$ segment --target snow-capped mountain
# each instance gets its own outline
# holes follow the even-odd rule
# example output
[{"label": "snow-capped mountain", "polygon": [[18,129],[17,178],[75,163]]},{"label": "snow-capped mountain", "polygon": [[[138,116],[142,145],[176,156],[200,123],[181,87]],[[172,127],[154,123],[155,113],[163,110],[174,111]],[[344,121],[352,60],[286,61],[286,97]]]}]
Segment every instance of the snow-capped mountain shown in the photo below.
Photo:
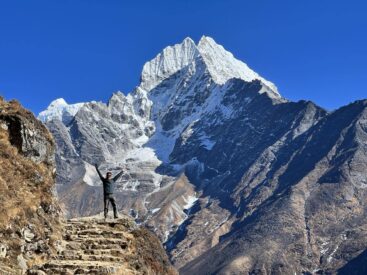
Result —
[{"label": "snow-capped mountain", "polygon": [[[173,150],[176,141],[181,134],[187,135],[188,131],[183,133],[184,128],[205,114],[212,114],[219,111],[223,117],[230,117],[232,112],[236,112],[220,103],[225,92],[230,86],[226,81],[236,78],[249,82],[257,80],[261,82],[261,88],[257,93],[265,93],[278,100],[282,100],[274,84],[262,78],[244,63],[236,59],[220,45],[216,44],[212,38],[203,36],[197,46],[191,38],[187,38],[181,43],[165,49],[153,59],[144,65],[139,86],[126,96],[120,92],[113,94],[107,105],[98,102],[67,104],[64,99],[58,99],[52,102],[47,109],[39,114],[39,119],[50,124],[50,128],[63,128],[56,130],[59,134],[64,134],[61,138],[64,144],[66,140],[69,148],[62,153],[68,152],[68,159],[72,155],[83,162],[85,173],[84,180],[90,185],[95,185],[95,179],[91,176],[94,172],[91,163],[96,162],[120,163],[131,155],[141,156],[146,154],[150,156],[156,167],[162,163],[169,163],[169,156]],[[60,182],[69,182],[79,177],[69,169],[59,169]],[[87,137],[87,142],[80,143],[80,136]],[[101,133],[101,129],[108,130],[108,135]],[[89,154],[91,146],[95,149]],[[195,105],[189,101],[196,100]],[[95,155],[95,150],[100,152]],[[203,142],[209,142],[203,138]],[[79,166],[75,162],[74,167]]]},{"label": "snow-capped mountain", "polygon": [[[363,178],[366,155],[366,102],[358,102],[330,114],[310,101],[291,102],[281,97],[274,84],[260,76],[209,37],[204,36],[197,44],[188,37],[182,43],[168,47],[144,65],[140,82],[134,90],[126,95],[120,92],[113,93],[107,104],[100,102],[90,102],[68,105],[61,99],[54,101],[39,117],[52,132],[57,144],[57,168],[58,194],[69,216],[96,214],[102,210],[102,190],[93,165],[98,163],[103,171],[112,170],[115,174],[122,165],[127,171],[118,184],[116,197],[121,210],[131,214],[136,220],[153,229],[165,244],[176,266],[185,274],[238,272],[246,269],[250,273],[258,270],[269,273],[282,266],[284,273],[311,272],[318,270],[335,270],[349,260],[337,256],[345,250],[355,249],[350,256],[367,247],[367,234],[362,230],[349,235],[347,243],[343,237],[347,229],[336,221],[332,222],[334,216],[338,214],[358,229],[367,224],[362,221],[367,195],[364,188],[367,183]],[[318,202],[323,195],[334,207]],[[363,245],[357,249],[352,242],[358,239]],[[324,215],[330,222],[324,226],[320,215]],[[346,204],[339,202],[345,192]],[[236,247],[238,240],[247,249]],[[227,257],[217,256],[224,250]],[[288,237],[295,245],[287,245]],[[275,218],[268,226],[272,214]],[[264,256],[264,246],[269,255]]]},{"label": "snow-capped mountain", "polygon": [[227,83],[225,82],[232,78],[239,78],[249,82],[256,79],[260,80],[270,88],[275,95],[280,96],[274,84],[264,79],[251,69],[244,63],[234,58],[232,54],[219,45],[210,37],[203,36],[197,46],[191,38],[186,38],[181,44],[177,44],[172,47],[165,48],[162,53],[158,54],[154,59],[144,65],[142,74],[140,87],[148,91],[157,86],[162,80],[167,78],[189,65],[194,63],[197,59],[201,59],[204,63],[214,82],[221,85]]},{"label": "snow-capped mountain", "polygon": [[62,97],[51,102],[47,109],[46,110],[39,113],[38,118],[44,122],[51,121],[49,120],[57,119],[62,121],[67,124],[75,115],[84,104],[85,103],[67,104],[66,102]]},{"label": "snow-capped mountain", "polygon": [[[215,116],[216,120],[204,125],[210,127],[235,117],[239,110],[227,104],[222,101],[236,81],[230,79],[240,79],[245,83],[258,83],[258,88],[253,95],[249,92],[247,100],[257,94],[265,93],[276,102],[284,102],[277,91],[275,85],[259,76],[244,63],[236,59],[221,46],[215,43],[213,39],[204,36],[197,45],[188,37],[181,43],[165,49],[153,59],[144,65],[141,77],[141,82],[134,91],[126,95],[120,92],[114,93],[106,105],[100,102],[80,103],[68,105],[62,98],[52,102],[46,111],[40,113],[39,118],[46,123],[54,135],[59,148],[57,157],[59,192],[68,210],[70,215],[78,215],[93,214],[101,209],[98,203],[94,208],[84,201],[90,199],[89,192],[97,192],[94,186],[99,184],[93,165],[95,163],[101,164],[103,169],[126,166],[131,172],[123,178],[120,188],[125,211],[132,211],[145,221],[150,214],[150,209],[160,209],[161,205],[150,206],[146,198],[148,194],[156,193],[166,186],[173,185],[187,164],[171,162],[170,156],[178,142],[192,138],[192,129],[201,118],[207,116]],[[172,214],[166,217],[169,227],[158,233],[165,242],[169,235],[174,232],[176,227],[188,217],[184,212],[187,199],[191,201],[195,193],[193,186],[188,184],[187,190],[178,198],[173,201],[178,205],[169,207]],[[202,133],[200,143],[205,150],[209,150],[216,144],[206,133]],[[75,192],[83,198],[69,197],[70,188],[83,188],[82,192]],[[197,162],[193,155],[187,162],[191,164]],[[134,197],[138,193],[141,200],[131,199],[131,192]],[[158,169],[166,169],[168,173],[158,173]],[[83,182],[88,185],[74,185],[79,182]],[[84,192],[89,195],[84,197]]]}]

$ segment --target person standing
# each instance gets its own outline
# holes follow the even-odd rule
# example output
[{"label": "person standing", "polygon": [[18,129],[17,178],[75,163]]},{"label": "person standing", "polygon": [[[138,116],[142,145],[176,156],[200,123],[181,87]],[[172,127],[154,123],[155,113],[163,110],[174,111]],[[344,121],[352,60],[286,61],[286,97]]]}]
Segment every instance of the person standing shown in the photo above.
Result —
[{"label": "person standing", "polygon": [[114,192],[116,181],[121,177],[124,172],[122,168],[120,173],[119,173],[114,177],[112,177],[112,174],[109,170],[106,174],[106,178],[105,176],[104,178],[99,170],[97,165],[95,165],[96,170],[103,184],[104,205],[104,215],[105,219],[107,218],[108,210],[108,203],[110,202],[112,206],[114,214],[114,218],[117,219],[118,217],[117,209],[115,200],[114,196]]}]

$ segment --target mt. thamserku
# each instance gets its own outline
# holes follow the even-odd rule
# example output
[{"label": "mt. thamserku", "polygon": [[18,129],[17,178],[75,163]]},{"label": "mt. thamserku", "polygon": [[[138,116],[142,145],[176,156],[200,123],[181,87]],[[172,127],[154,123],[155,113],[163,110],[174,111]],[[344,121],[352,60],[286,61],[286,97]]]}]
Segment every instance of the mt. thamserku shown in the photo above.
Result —
[{"label": "mt. thamserku", "polygon": [[367,101],[358,101],[330,113],[308,101],[290,102],[282,97],[274,84],[264,79],[210,38],[203,36],[197,45],[188,37],[180,44],[166,48],[143,67],[140,84],[129,94],[114,93],[106,104],[94,101],[69,105],[62,99],[55,100],[39,116],[51,132],[56,142],[57,186],[58,196],[69,217],[88,216],[102,212],[102,189],[93,165],[98,164],[102,170],[115,170],[124,165],[128,170],[118,183],[117,202],[121,211],[134,217],[138,223],[144,224],[154,231],[164,243],[172,261],[182,274],[278,274],[347,273],[356,270],[366,270],[367,232],[367,176]]}]

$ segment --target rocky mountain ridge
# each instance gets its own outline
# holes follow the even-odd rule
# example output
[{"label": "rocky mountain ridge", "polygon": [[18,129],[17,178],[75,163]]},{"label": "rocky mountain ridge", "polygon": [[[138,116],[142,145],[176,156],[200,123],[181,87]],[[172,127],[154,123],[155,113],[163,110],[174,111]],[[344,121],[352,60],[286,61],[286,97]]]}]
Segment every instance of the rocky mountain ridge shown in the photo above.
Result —
[{"label": "rocky mountain ridge", "polygon": [[[236,220],[232,225],[232,230],[221,238],[221,242],[181,269],[182,274],[188,274],[193,271],[221,274],[231,269],[234,273],[251,272],[282,274],[289,274],[302,272],[326,274],[337,272],[344,275],[342,266],[346,265],[366,249],[366,188],[367,179],[365,171],[366,167],[367,140],[366,125],[367,101],[358,101],[324,117],[316,124],[303,134],[294,139],[277,153],[276,158],[251,181],[245,185],[238,184],[231,195],[238,198]],[[354,266],[354,274],[361,274],[366,265],[361,263]],[[241,181],[247,181],[249,173],[246,173]],[[211,259],[218,259],[215,263]]]},{"label": "rocky mountain ridge", "polygon": [[127,172],[118,184],[117,200],[121,210],[131,215],[139,222],[151,227],[165,244],[173,262],[182,274],[220,274],[248,272],[283,274],[325,272],[334,272],[346,265],[366,249],[364,230],[365,204],[366,123],[365,119],[366,101],[359,101],[330,113],[309,101],[291,102],[281,97],[274,84],[264,79],[208,37],[203,37],[197,45],[189,37],[180,44],[168,47],[144,65],[140,83],[135,90],[126,95],[120,92],[114,93],[108,103],[92,102],[58,108],[51,106],[39,116],[46,124],[57,142],[58,194],[70,217],[95,214],[101,211],[101,190],[92,164],[100,164],[102,169],[115,171],[119,166],[126,166]]}]

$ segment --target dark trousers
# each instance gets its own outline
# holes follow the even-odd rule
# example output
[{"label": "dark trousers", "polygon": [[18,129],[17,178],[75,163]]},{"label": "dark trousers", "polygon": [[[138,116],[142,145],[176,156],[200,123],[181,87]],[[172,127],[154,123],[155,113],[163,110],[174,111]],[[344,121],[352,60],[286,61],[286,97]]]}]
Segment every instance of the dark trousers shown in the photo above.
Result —
[{"label": "dark trousers", "polygon": [[114,214],[114,218],[116,218],[118,217],[116,204],[115,200],[113,196],[113,194],[105,194],[104,197],[104,217],[107,218],[108,210],[108,206],[109,202],[111,203],[113,210]]}]

